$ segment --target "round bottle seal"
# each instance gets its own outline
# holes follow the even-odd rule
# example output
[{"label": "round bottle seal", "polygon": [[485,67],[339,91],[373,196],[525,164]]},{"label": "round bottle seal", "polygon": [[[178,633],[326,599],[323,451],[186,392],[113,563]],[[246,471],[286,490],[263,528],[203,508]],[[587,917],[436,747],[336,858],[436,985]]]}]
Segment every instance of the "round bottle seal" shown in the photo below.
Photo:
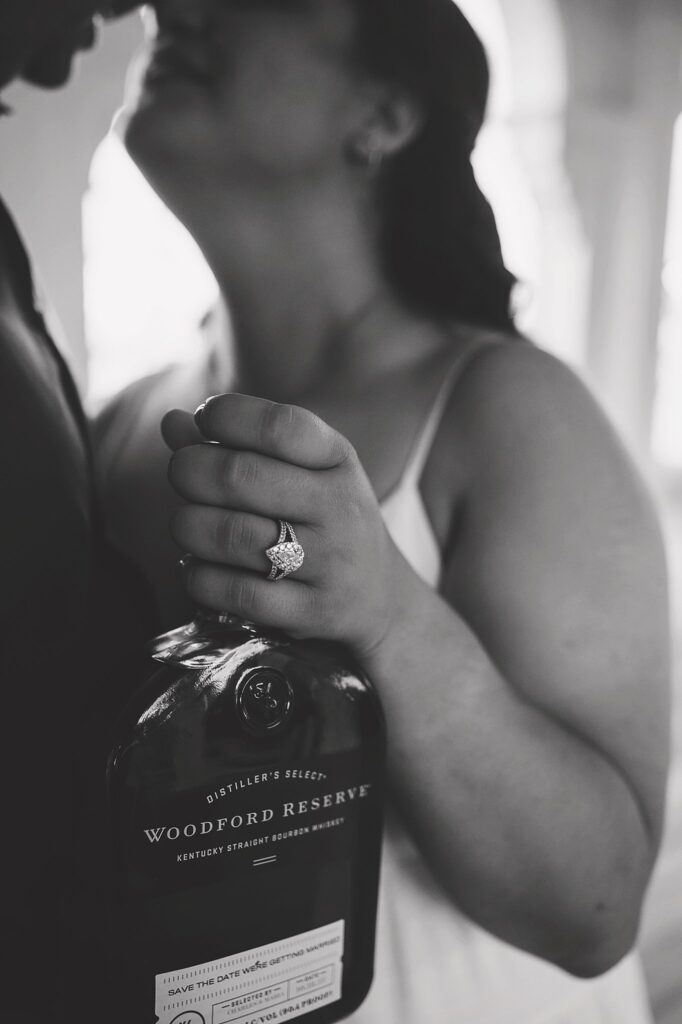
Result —
[{"label": "round bottle seal", "polygon": [[293,707],[293,690],[288,680],[283,674],[272,668],[258,667],[249,671],[239,680],[235,692],[235,697],[237,712],[243,723],[250,731],[258,735],[268,735],[283,728],[289,720]]}]

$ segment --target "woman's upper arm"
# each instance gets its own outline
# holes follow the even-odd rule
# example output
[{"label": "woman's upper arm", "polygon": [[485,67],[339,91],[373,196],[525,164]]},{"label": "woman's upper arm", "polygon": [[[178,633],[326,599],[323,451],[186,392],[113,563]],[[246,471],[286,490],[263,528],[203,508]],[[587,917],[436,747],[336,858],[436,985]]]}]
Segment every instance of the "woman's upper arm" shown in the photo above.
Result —
[{"label": "woman's upper arm", "polygon": [[480,355],[460,382],[451,418],[466,459],[466,484],[455,538],[445,576],[445,595],[474,630],[505,680],[524,699],[581,737],[613,763],[631,788],[654,840],[660,836],[668,755],[669,713],[669,622],[666,568],[658,522],[648,495],[625,452],[589,392],[567,367],[530,345],[511,342]]}]

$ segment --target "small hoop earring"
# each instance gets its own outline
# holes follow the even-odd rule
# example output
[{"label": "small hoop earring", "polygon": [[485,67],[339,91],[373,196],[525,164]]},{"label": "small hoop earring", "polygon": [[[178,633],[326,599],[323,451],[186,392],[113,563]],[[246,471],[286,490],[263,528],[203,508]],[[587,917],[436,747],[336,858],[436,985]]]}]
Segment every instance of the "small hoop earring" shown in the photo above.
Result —
[{"label": "small hoop earring", "polygon": [[377,140],[370,136],[366,136],[358,140],[353,149],[355,159],[364,166],[372,173],[376,173],[380,169],[384,156],[381,145]]},{"label": "small hoop earring", "polygon": [[379,171],[383,162],[384,154],[380,144],[375,140],[368,139],[364,151],[366,166],[370,172],[375,173]]}]

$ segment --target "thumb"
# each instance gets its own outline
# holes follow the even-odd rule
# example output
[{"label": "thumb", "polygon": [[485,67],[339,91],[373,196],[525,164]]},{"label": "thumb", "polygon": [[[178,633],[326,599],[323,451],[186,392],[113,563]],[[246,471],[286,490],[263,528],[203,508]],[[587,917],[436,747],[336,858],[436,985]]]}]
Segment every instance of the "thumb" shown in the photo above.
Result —
[{"label": "thumb", "polygon": [[173,452],[185,447],[205,443],[205,439],[196,425],[193,415],[185,410],[174,409],[167,413],[163,418],[161,425],[161,431],[164,441]]}]

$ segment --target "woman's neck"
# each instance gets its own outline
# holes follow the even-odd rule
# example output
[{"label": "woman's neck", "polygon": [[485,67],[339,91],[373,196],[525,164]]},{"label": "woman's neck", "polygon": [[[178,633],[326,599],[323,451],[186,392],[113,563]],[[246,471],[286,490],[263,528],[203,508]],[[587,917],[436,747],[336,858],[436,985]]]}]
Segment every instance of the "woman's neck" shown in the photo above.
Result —
[{"label": "woman's neck", "polygon": [[[401,348],[399,339],[407,333],[414,334],[414,320],[393,296],[378,267],[370,215],[363,219],[359,214],[359,204],[341,190],[321,187],[317,193],[310,189],[287,196],[273,195],[270,200],[218,196],[201,204],[211,215],[184,218],[210,264],[230,311],[233,327],[236,386],[243,391],[282,402],[299,402],[331,374],[344,380],[365,379],[414,352],[414,337]],[[389,334],[393,343],[388,347],[384,341]]]}]

